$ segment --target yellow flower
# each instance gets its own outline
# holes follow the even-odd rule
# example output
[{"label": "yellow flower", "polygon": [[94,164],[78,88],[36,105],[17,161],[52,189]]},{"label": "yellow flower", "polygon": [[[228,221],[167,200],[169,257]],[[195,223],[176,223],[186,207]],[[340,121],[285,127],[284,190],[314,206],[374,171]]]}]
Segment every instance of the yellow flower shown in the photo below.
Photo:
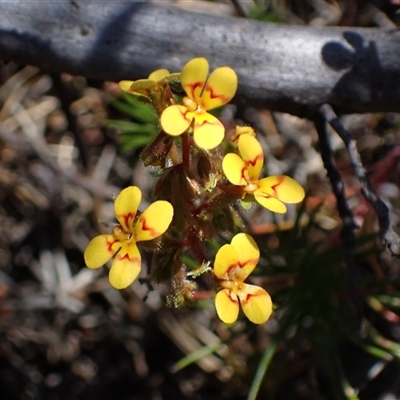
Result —
[{"label": "yellow flower", "polygon": [[260,143],[252,135],[240,135],[238,142],[238,149],[240,156],[233,153],[229,153],[224,157],[222,165],[223,170],[228,180],[233,184],[239,186],[243,186],[243,193],[253,194],[256,201],[264,207],[274,212],[281,213],[285,213],[287,209],[283,203],[298,203],[302,201],[305,195],[304,190],[294,179],[283,175],[275,176],[259,179],[260,174],[264,163],[264,155]]},{"label": "yellow flower", "polygon": [[253,128],[249,126],[236,126],[235,128],[235,132],[232,136],[230,140],[232,142],[236,144],[237,144],[238,140],[240,136],[245,134],[250,135],[254,137],[256,136],[255,132]]},{"label": "yellow flower", "polygon": [[141,268],[141,257],[136,243],[140,241],[147,241],[156,238],[165,232],[168,228],[172,220],[173,214],[173,207],[168,201],[157,201],[153,203],[137,218],[137,211],[141,200],[142,194],[139,188],[135,186],[130,186],[122,191],[117,197],[114,204],[114,211],[119,224],[113,228],[111,235],[100,235],[91,240],[84,253],[84,257],[87,267],[94,269],[102,266],[113,257],[114,257],[109,276],[110,284],[118,289],[122,289],[128,286],[136,279],[140,272]]},{"label": "yellow flower", "polygon": [[178,136],[185,132],[191,125],[194,120],[193,130],[194,140],[199,147],[206,149],[213,149],[221,143],[224,137],[225,130],[223,124],[214,116],[206,112],[228,103],[233,97],[237,88],[237,77],[235,72],[229,67],[220,67],[216,69],[208,76],[209,69],[209,65],[207,60],[203,58],[196,58],[191,60],[183,67],[181,75],[181,84],[187,95],[182,99],[182,105],[173,105],[165,109],[161,116],[161,126],[166,133],[173,136]]},{"label": "yellow flower", "polygon": [[237,320],[239,312],[239,300],[245,314],[250,321],[256,324],[261,324],[266,322],[272,314],[272,302],[268,293],[261,287],[244,283],[245,280],[254,269],[258,262],[260,254],[259,249],[252,237],[244,233],[240,233],[233,237],[231,244],[227,244],[221,247],[218,252],[215,259],[213,272],[218,279],[222,289],[216,294],[215,305],[218,316],[224,323],[232,323]]},{"label": "yellow flower", "polygon": [[134,81],[123,80],[119,82],[119,86],[121,90],[134,94],[143,96],[147,96],[148,92],[157,88],[157,83],[165,78],[172,76],[176,76],[180,74],[178,73],[171,74],[167,69],[161,69],[154,71],[149,75],[148,79],[142,79]]}]

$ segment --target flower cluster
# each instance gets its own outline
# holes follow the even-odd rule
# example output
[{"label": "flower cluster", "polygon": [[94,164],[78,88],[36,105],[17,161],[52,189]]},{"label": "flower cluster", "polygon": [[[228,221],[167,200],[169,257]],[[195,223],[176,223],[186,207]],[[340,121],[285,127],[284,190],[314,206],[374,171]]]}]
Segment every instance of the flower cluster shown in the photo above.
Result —
[{"label": "flower cluster", "polygon": [[[237,126],[233,132],[227,133],[224,125],[212,111],[230,102],[236,93],[238,81],[236,73],[227,66],[217,68],[209,74],[209,64],[205,58],[196,58],[189,61],[179,73],[171,73],[164,69],[153,72],[147,79],[120,82],[121,89],[141,98],[155,109],[159,116],[160,130],[157,136],[142,153],[142,159],[145,165],[159,168],[159,174],[154,187],[154,201],[142,214],[138,210],[142,195],[139,187],[131,186],[123,190],[115,199],[114,210],[118,224],[114,226],[111,233],[97,236],[88,244],[84,256],[88,268],[98,268],[113,259],[109,276],[111,285],[118,289],[127,288],[138,276],[141,270],[141,257],[137,243],[147,242],[146,250],[153,251],[152,278],[157,281],[166,281],[170,283],[171,292],[167,303],[178,306],[195,297],[196,284],[192,279],[211,270],[214,281],[218,287],[215,299],[216,312],[220,319],[227,324],[235,322],[239,315],[239,304],[250,321],[256,324],[262,324],[270,318],[273,308],[271,298],[265,289],[245,282],[256,267],[260,257],[260,251],[254,239],[246,233],[237,233],[243,226],[238,208],[240,198],[250,199],[273,212],[284,213],[287,209],[285,204],[300,203],[304,197],[304,190],[296,181],[285,175],[260,178],[264,163],[263,151],[253,129],[248,126]],[[208,242],[216,238],[220,232],[230,232],[234,235],[230,244],[222,245],[211,264]],[[188,271],[185,261],[189,258],[198,262],[199,268]]]}]

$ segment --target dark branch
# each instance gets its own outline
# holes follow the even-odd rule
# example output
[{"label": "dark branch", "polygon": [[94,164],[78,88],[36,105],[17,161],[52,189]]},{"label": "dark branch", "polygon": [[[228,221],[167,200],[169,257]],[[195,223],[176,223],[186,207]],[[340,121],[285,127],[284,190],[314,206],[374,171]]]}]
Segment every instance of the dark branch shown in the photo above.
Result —
[{"label": "dark branch", "polygon": [[341,231],[342,246],[345,264],[347,268],[350,286],[353,302],[355,306],[360,325],[363,317],[363,307],[358,288],[358,275],[357,266],[352,253],[355,240],[354,230],[356,226],[353,215],[348,204],[345,193],[344,183],[335,163],[327,131],[327,121],[322,112],[317,112],[314,117],[315,126],[318,133],[321,156],[337,201],[337,208],[343,224]]},{"label": "dark branch", "polygon": [[235,102],[309,117],[323,103],[330,103],[337,113],[358,113],[380,111],[400,112],[400,30],[340,28],[318,28],[268,24],[239,18],[214,16],[189,12],[157,3],[119,1],[99,2],[86,0],[43,2],[27,2],[23,0],[0,2],[0,59],[32,64],[52,72],[67,72],[101,80],[137,79],[147,76],[151,71],[163,67],[176,72],[192,57],[203,56],[209,59],[213,67],[228,64],[238,72],[240,85]]},{"label": "dark branch", "polygon": [[354,230],[357,227],[354,221],[354,218],[346,199],[344,183],[334,161],[332,150],[327,131],[327,121],[325,117],[322,113],[317,113],[314,119],[315,126],[318,133],[320,150],[321,156],[334,193],[337,200],[337,206],[340,217],[343,223],[342,239],[346,242],[351,243],[351,247],[355,241]]},{"label": "dark branch", "polygon": [[325,119],[339,135],[345,144],[351,160],[352,165],[360,182],[363,195],[372,206],[377,216],[380,228],[381,239],[384,241],[392,255],[400,256],[400,237],[393,229],[391,225],[388,207],[386,205],[379,197],[371,183],[362,164],[357,148],[356,143],[351,134],[342,124],[329,105],[324,105],[319,109]]}]

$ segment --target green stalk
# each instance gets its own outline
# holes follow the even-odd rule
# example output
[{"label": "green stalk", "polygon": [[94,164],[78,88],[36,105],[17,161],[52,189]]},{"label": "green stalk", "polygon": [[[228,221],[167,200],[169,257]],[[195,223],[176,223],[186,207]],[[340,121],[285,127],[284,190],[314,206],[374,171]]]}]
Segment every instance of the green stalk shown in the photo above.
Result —
[{"label": "green stalk", "polygon": [[259,363],[252,383],[248,395],[247,400],[256,400],[262,383],[268,369],[270,365],[276,350],[277,346],[277,341],[273,340],[266,348],[262,357]]}]

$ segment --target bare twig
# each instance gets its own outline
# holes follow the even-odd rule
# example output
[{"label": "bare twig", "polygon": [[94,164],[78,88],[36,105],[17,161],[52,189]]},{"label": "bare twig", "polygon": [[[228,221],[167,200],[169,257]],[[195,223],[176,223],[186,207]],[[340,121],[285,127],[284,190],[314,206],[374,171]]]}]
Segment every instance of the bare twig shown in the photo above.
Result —
[{"label": "bare twig", "polygon": [[314,118],[314,122],[318,133],[319,139],[321,156],[330,182],[337,200],[337,208],[343,224],[341,231],[342,246],[344,257],[348,272],[351,293],[359,321],[361,324],[363,313],[363,305],[357,288],[358,278],[357,266],[353,256],[352,251],[355,240],[354,230],[356,226],[354,219],[346,198],[345,192],[344,183],[335,163],[328,135],[327,126],[327,121],[323,113],[317,113]]},{"label": "bare twig", "polygon": [[178,72],[190,58],[201,56],[208,58],[212,67],[229,64],[239,75],[239,87],[235,102],[310,117],[310,110],[324,103],[330,103],[337,113],[358,113],[380,111],[400,112],[400,30],[389,29],[292,26],[259,22],[246,19],[189,12],[165,4],[132,1],[102,2],[100,9],[96,1],[79,0],[47,2],[16,0],[10,2],[0,2],[0,58],[37,66],[48,71],[69,73],[102,80],[138,79],[161,67]]},{"label": "bare twig", "polygon": [[392,255],[396,256],[400,256],[400,236],[393,230],[390,219],[389,210],[387,206],[380,198],[371,183],[362,164],[357,148],[356,142],[349,131],[344,127],[330,105],[325,104],[320,107],[321,115],[332,127],[339,135],[345,144],[351,160],[351,162],[357,177],[360,181],[362,194],[372,206],[377,216],[380,228],[380,234],[383,241],[384,241]]}]

